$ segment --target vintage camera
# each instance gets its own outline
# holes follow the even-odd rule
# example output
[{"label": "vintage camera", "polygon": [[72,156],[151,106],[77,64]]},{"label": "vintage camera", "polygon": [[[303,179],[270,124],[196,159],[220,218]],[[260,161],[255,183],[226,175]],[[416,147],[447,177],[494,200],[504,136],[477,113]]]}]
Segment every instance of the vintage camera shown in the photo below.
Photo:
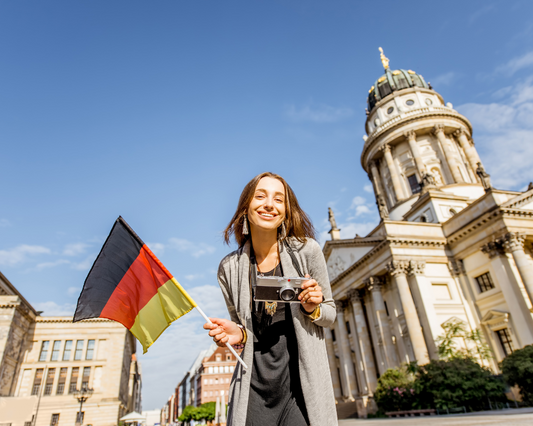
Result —
[{"label": "vintage camera", "polygon": [[255,301],[275,301],[287,303],[299,303],[298,296],[302,291],[301,286],[303,283],[309,280],[309,278],[302,278],[298,277],[294,278],[286,277],[266,276],[257,276],[254,298]]}]

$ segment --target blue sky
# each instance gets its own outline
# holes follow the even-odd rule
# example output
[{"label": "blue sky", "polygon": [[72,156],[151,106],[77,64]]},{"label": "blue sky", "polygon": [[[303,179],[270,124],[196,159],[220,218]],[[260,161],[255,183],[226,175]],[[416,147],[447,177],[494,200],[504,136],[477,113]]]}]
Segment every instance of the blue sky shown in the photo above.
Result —
[{"label": "blue sky", "polygon": [[[533,177],[533,1],[366,2],[329,0],[273,1],[50,1],[45,2],[7,1],[0,2],[0,139],[2,145],[0,175],[0,270],[45,315],[72,314],[85,277],[116,217],[122,215],[211,316],[226,314],[214,273],[220,260],[230,249],[222,244],[221,232],[231,217],[244,183],[266,169],[285,176],[324,240],[328,229],[327,207],[333,207],[344,238],[366,233],[377,224],[377,213],[367,177],[360,165],[367,91],[382,73],[378,47],[382,46],[393,68],[412,69],[422,74],[444,98],[472,121],[476,146],[497,188],[523,190]],[[202,332],[200,315],[192,313],[172,325],[141,360],[144,374],[144,409],[160,408],[200,350],[212,343]]]}]

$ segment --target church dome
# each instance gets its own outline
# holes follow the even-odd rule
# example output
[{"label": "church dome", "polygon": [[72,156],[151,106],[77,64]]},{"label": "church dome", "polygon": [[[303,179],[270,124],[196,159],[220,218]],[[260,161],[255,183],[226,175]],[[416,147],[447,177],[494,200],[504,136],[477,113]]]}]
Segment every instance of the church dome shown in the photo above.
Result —
[{"label": "church dome", "polygon": [[376,104],[390,94],[396,91],[412,87],[417,87],[429,89],[433,89],[425,81],[421,75],[411,70],[406,70],[402,69],[396,70],[391,70],[387,67],[385,70],[385,74],[378,78],[369,91],[368,100],[368,112],[371,112]]}]

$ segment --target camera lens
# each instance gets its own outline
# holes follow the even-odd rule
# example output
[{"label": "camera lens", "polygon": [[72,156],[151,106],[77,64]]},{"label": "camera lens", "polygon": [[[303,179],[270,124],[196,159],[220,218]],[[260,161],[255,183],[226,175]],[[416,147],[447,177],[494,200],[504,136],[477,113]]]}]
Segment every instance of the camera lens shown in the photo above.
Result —
[{"label": "camera lens", "polygon": [[280,289],[279,294],[280,300],[287,302],[295,299],[296,293],[294,289],[290,286],[284,286],[284,287]]}]

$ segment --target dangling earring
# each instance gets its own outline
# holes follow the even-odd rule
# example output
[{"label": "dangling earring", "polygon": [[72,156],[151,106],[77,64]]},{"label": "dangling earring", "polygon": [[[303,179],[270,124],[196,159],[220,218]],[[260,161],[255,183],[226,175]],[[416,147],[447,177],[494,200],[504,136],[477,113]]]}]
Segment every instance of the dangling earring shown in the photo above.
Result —
[{"label": "dangling earring", "polygon": [[282,222],[281,226],[280,239],[285,239],[287,235],[286,231],[285,222]]},{"label": "dangling earring", "polygon": [[245,213],[243,216],[243,222],[242,233],[243,235],[247,235],[249,234],[248,223],[247,216]]}]

